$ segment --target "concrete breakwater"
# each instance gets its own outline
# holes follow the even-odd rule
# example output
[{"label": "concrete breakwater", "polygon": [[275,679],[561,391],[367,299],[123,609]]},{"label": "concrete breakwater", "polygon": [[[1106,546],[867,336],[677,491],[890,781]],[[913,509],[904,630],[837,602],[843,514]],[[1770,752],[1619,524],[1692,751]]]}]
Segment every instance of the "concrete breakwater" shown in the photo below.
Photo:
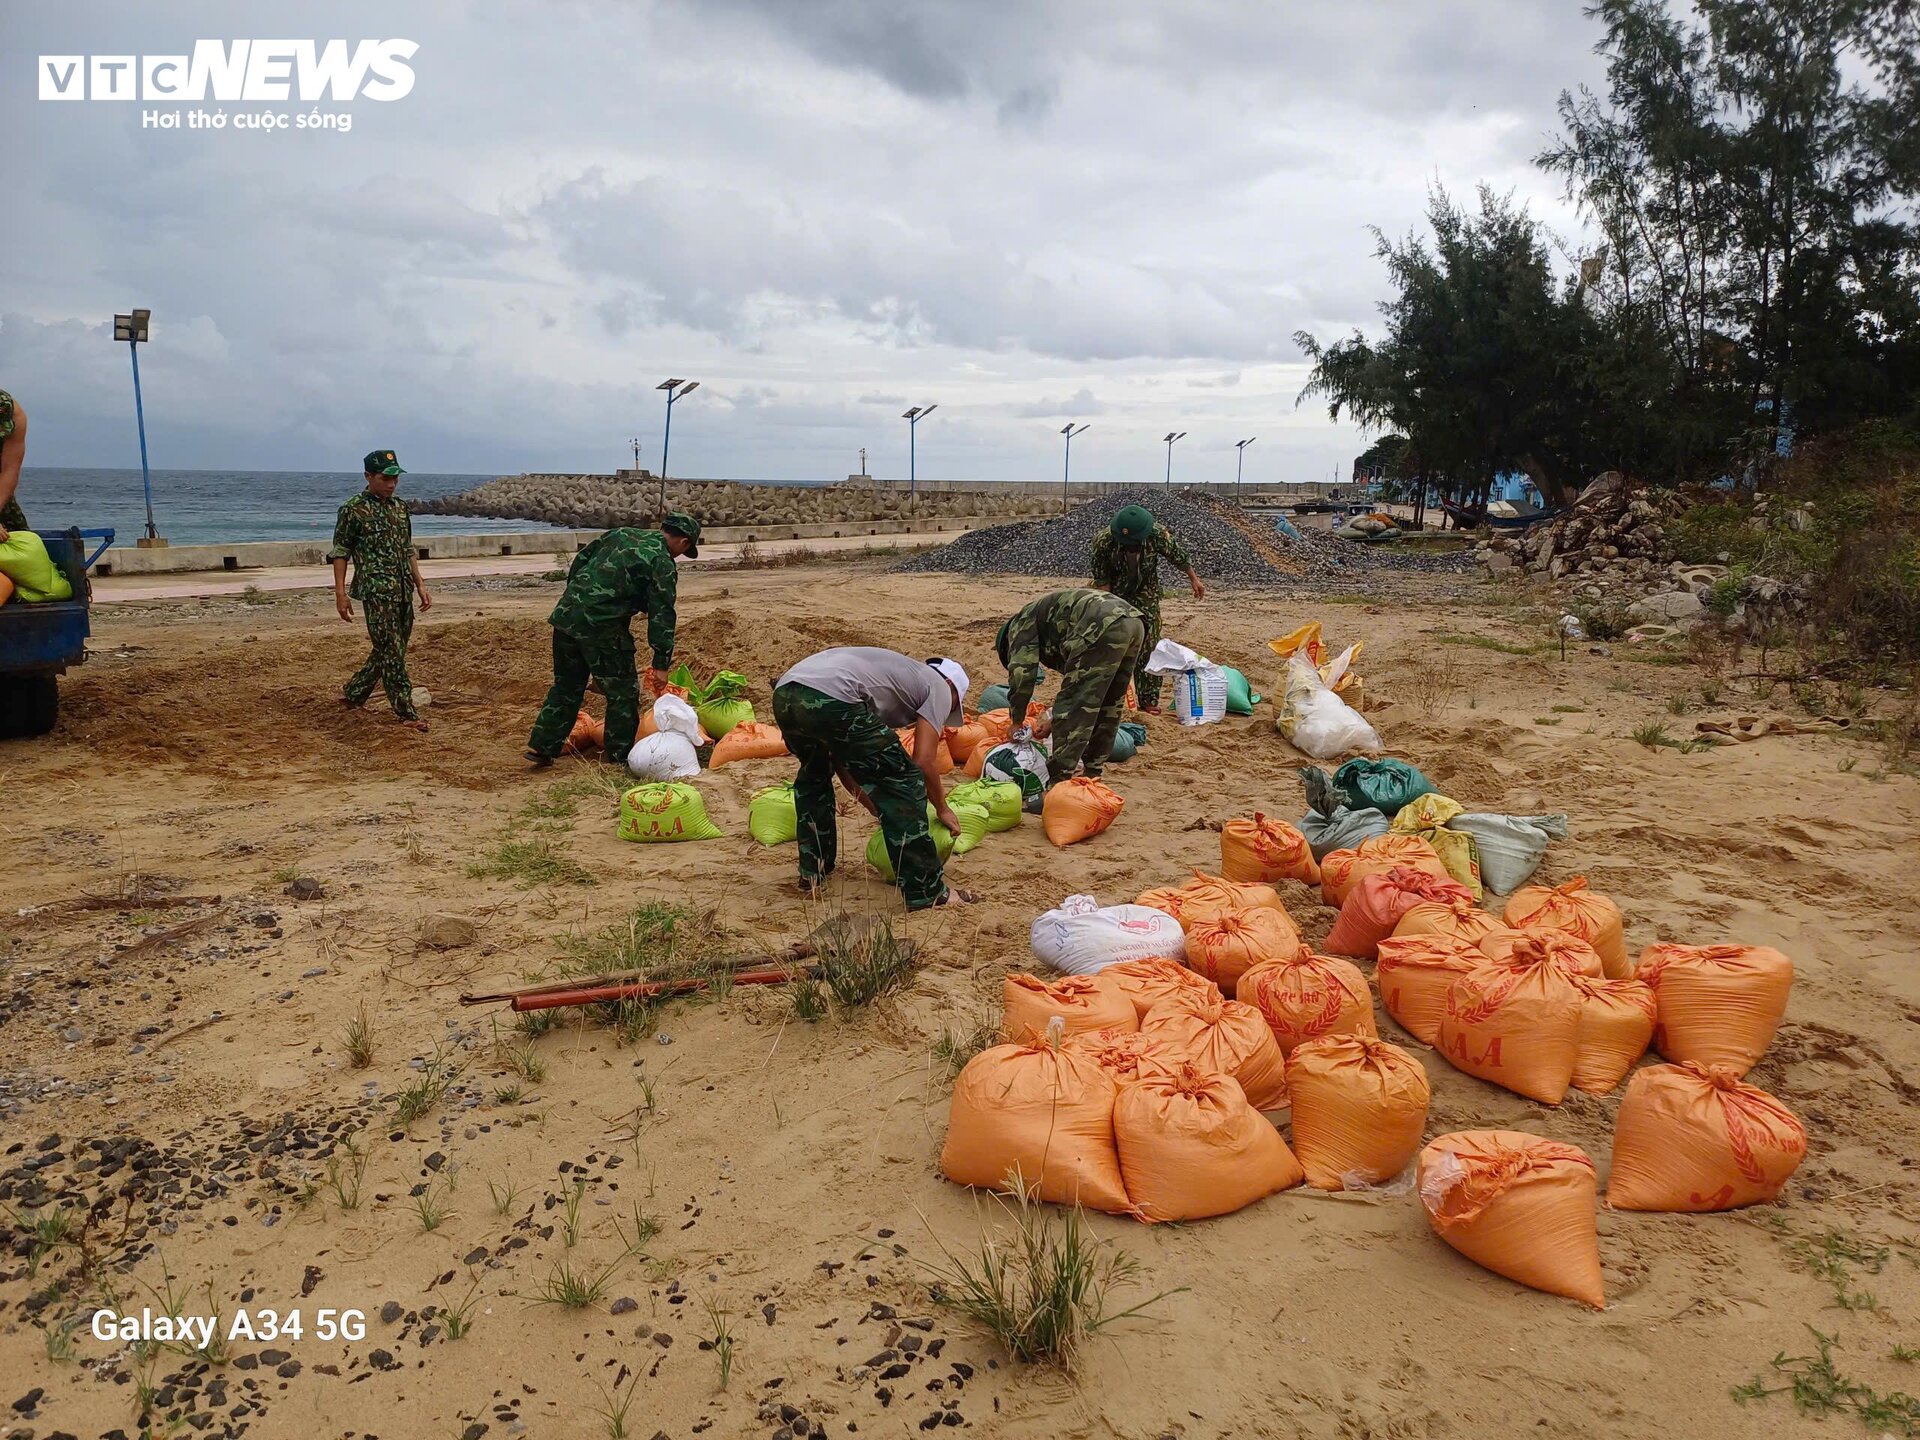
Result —
[{"label": "concrete breakwater", "polygon": [[[848,483],[817,487],[768,486],[721,480],[668,480],[665,509],[686,511],[710,527],[855,524],[967,518],[1010,519],[1060,513],[1059,490],[1048,493],[1019,487],[926,490],[913,497],[903,488]],[[598,529],[655,522],[661,517],[661,482],[641,471],[615,474],[529,474],[499,478],[457,495],[413,503],[414,512],[542,521],[554,525]]]}]

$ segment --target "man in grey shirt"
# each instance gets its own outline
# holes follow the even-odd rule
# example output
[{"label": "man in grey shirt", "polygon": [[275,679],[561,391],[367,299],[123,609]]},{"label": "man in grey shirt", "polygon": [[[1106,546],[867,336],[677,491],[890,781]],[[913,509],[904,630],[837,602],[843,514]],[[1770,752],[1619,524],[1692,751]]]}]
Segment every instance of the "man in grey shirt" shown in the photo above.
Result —
[{"label": "man in grey shirt", "polygon": [[[940,822],[957,834],[959,823],[948,806],[936,766],[941,730],[960,723],[969,680],[959,663],[939,656],[920,662],[893,651],[871,647],[840,647],[819,652],[795,665],[775,683],[773,712],[788,748],[801,764],[795,783],[801,890],[817,891],[836,864],[837,826],[832,784],[836,775],[861,804],[879,819],[899,887],[910,911],[966,902],[973,897],[947,886],[925,814],[930,802]],[[913,759],[909,758],[893,731],[913,726]]]}]

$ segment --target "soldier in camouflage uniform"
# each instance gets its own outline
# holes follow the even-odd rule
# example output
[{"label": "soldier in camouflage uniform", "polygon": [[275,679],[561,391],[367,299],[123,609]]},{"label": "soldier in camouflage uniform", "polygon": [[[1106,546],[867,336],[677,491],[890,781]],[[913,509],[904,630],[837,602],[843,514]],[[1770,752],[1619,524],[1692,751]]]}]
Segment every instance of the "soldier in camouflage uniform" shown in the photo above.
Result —
[{"label": "soldier in camouflage uniform", "polygon": [[[413,595],[417,593],[422,611],[433,604],[420,573],[412,539],[409,513],[394,495],[402,471],[392,450],[375,450],[363,459],[366,487],[340,507],[329,557],[334,573],[337,611],[345,623],[354,620],[352,598],[362,601],[372,651],[367,661],[346,683],[342,693],[348,706],[362,705],[380,682],[394,712],[408,728],[424,731],[427,724],[417,716],[405,661],[414,620]],[[346,578],[349,559],[354,566],[351,589]]]},{"label": "soldier in camouflage uniform", "polygon": [[1146,653],[1146,618],[1132,605],[1113,594],[1076,587],[1054,592],[1031,602],[1001,626],[995,648],[1008,671],[1009,711],[1015,717],[1025,716],[1042,664],[1062,673],[1061,687],[1052,708],[1049,784],[1071,778],[1077,769],[1094,778],[1102,773],[1122,717],[1127,685]]},{"label": "soldier in camouflage uniform", "polygon": [[604,755],[609,764],[622,764],[635,739],[639,722],[639,687],[630,622],[635,613],[646,613],[652,664],[646,674],[647,689],[656,697],[664,691],[676,639],[677,556],[696,558],[700,526],[692,517],[677,511],[666,518],[659,531],[626,526],[607,531],[583,548],[571,564],[565,591],[548,619],[553,628],[553,681],[534,724],[524,757],[537,766],[548,766],[561,751],[576,720],[590,679],[597,679],[605,695]]},{"label": "soldier in camouflage uniform", "polygon": [[27,427],[27,414],[10,393],[0,389],[0,542],[4,541],[11,531],[29,529],[28,522],[17,500],[17,490],[24,458]]},{"label": "soldier in camouflage uniform", "polygon": [[1195,601],[1203,599],[1206,591],[1182,545],[1143,507],[1129,505],[1116,512],[1109,529],[1094,541],[1091,551],[1091,575],[1094,588],[1114,593],[1134,606],[1146,619],[1146,643],[1133,676],[1139,708],[1149,713],[1158,713],[1162,677],[1145,671],[1146,660],[1161,638],[1161,559],[1186,575]]}]

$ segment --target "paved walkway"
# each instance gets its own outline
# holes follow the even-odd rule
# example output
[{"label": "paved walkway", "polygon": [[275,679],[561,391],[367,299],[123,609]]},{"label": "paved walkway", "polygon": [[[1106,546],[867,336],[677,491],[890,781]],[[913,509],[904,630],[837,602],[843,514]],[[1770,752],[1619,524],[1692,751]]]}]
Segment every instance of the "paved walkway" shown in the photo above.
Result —
[{"label": "paved walkway", "polygon": [[[96,577],[93,582],[93,602],[97,605],[157,599],[238,596],[251,587],[260,591],[324,590],[332,587],[331,566],[269,567],[236,571],[200,571],[171,574]],[[565,566],[565,557],[550,554],[520,555],[420,561],[422,574],[430,586],[441,580],[491,576],[540,575]],[[752,546],[756,554],[859,552],[869,549],[922,549],[950,542],[957,535],[951,534],[828,538],[760,542]],[[682,563],[696,569],[738,559],[745,545],[704,545],[701,560]]]}]

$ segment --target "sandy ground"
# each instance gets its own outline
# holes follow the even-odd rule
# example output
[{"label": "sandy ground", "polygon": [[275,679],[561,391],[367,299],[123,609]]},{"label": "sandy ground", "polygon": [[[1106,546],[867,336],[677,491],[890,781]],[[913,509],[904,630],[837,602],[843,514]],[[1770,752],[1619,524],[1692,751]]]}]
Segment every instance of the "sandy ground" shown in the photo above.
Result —
[{"label": "sandy ground", "polygon": [[[1474,808],[1571,812],[1574,834],[1548,857],[1550,879],[1584,873],[1625,907],[1630,945],[1732,938],[1781,946],[1799,967],[1787,1023],[1752,1077],[1805,1118],[1813,1149],[1781,1204],[1702,1218],[1600,1213],[1609,1308],[1596,1313],[1483,1273],[1431,1237],[1414,1196],[1286,1194],[1214,1223],[1150,1228],[1096,1216],[1091,1227],[1141,1260],[1157,1317],[1093,1345],[1077,1378],[1017,1365],[929,1297],[926,1264],[977,1239],[983,1207],[935,1173],[949,1085],[933,1039],[995,1015],[1001,974],[1025,966],[1031,916],[1078,890],[1114,902],[1218,860],[1214,823],[1256,809],[1299,815],[1298,758],[1259,716],[1193,731],[1156,719],[1141,757],[1111,773],[1129,808],[1105,837],[1056,852],[1031,820],[953,866],[982,905],[904,922],[927,962],[909,988],[848,1019],[799,1023],[776,991],[673,1006],[636,1044],[574,1020],[533,1041],[530,1079],[496,1056],[492,1012],[458,1007],[459,993],[514,982],[648,900],[702,907],[741,949],[804,934],[831,908],[900,913],[857,860],[872,822],[849,812],[828,907],[792,890],[794,852],[749,841],[746,799],[791,762],[743,763],[701,782],[724,840],[659,848],[618,842],[606,796],[551,803],[584,763],[533,776],[516,757],[545,684],[549,585],[513,577],[446,585],[416,634],[413,677],[436,695],[425,737],[334,698],[365,646],[318,595],[101,607],[93,662],[66,682],[63,722],[49,740],[0,746],[5,821],[0,977],[0,1201],[88,1217],[34,1265],[22,1229],[0,1267],[0,1434],[139,1435],[140,1385],[150,1385],[155,1433],[443,1437],[608,1435],[607,1394],[632,1388],[626,1435],[814,1434],[1165,1437],[1802,1436],[1811,1424],[1784,1396],[1737,1407],[1729,1391],[1828,1332],[1844,1372],[1883,1391],[1915,1387],[1891,1348],[1920,1339],[1913,1166],[1920,937],[1912,879],[1920,789],[1857,736],[1795,737],[1687,754],[1626,738],[1708,684],[1728,708],[1754,708],[1753,682],[1613,655],[1515,655],[1439,641],[1446,632],[1537,642],[1545,619],[1489,589],[1485,605],[1309,601],[1284,591],[1167,604],[1168,630],[1273,687],[1265,639],[1322,614],[1335,640],[1359,639],[1387,741]],[[766,683],[810,649],[851,641],[957,655],[986,677],[997,620],[1039,583],[890,575],[870,563],[688,577],[682,648],[699,669],[729,665]],[[1435,1093],[1428,1131],[1507,1125],[1579,1143],[1605,1172],[1617,1095],[1547,1108],[1477,1082],[1422,1051]],[[93,1337],[85,1322],[110,1293],[123,1311],[302,1310],[301,1336],[234,1342],[223,1365]],[[533,886],[467,874],[505,839],[548,840],[595,883]],[[398,1094],[438,1057],[461,1067],[446,1096],[410,1125],[395,1116]],[[1843,1265],[1845,1309],[1805,1257],[1831,1233],[1881,1259]],[[560,1266],[610,1278],[589,1309],[541,1303]],[[442,951],[418,939],[429,916],[468,917],[475,939]],[[350,1068],[341,1032],[363,1004],[372,1021],[372,1066]],[[138,889],[183,903],[79,911],[62,902]],[[1303,886],[1284,895],[1310,939],[1334,919]],[[365,1312],[365,1336],[322,1337],[320,1310]],[[328,1176],[351,1177],[348,1140],[368,1157],[357,1207]],[[617,1234],[638,1211],[661,1225],[638,1255]],[[714,1312],[732,1331],[731,1383],[720,1386]],[[322,899],[283,894],[294,874],[323,883]],[[450,1338],[447,1313],[471,1301],[470,1330]],[[414,1197],[452,1212],[427,1231]],[[566,1195],[586,1185],[570,1246]]]}]

